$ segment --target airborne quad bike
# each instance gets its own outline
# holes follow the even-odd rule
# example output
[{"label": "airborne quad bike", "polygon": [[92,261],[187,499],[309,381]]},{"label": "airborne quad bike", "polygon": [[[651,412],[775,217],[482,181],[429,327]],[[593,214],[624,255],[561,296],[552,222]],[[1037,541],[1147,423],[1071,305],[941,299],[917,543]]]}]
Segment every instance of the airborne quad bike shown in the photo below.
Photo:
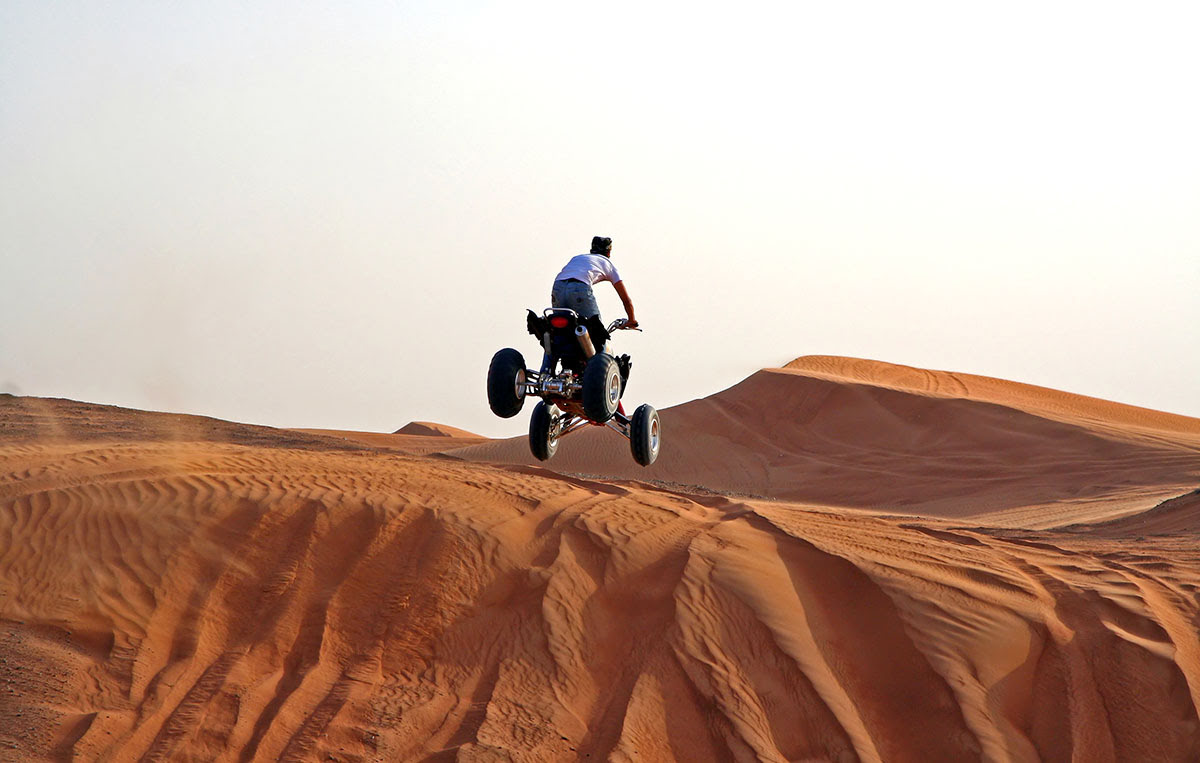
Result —
[{"label": "airborne quad bike", "polygon": [[575,311],[564,308],[548,308],[540,316],[530,309],[527,316],[527,330],[541,343],[544,355],[540,370],[527,369],[524,358],[518,350],[510,348],[501,349],[492,358],[488,374],[488,400],[492,411],[500,417],[511,418],[521,411],[527,395],[540,397],[530,420],[529,441],[532,454],[540,460],[547,460],[556,454],[559,439],[588,425],[606,425],[629,439],[634,460],[643,466],[651,465],[659,455],[661,431],[658,412],[648,404],[639,405],[631,417],[626,415],[621,404],[631,365],[628,354],[616,358],[606,352],[598,353],[595,347],[605,345],[613,331],[628,328],[625,319],[617,319],[606,328],[597,316],[581,319]]}]

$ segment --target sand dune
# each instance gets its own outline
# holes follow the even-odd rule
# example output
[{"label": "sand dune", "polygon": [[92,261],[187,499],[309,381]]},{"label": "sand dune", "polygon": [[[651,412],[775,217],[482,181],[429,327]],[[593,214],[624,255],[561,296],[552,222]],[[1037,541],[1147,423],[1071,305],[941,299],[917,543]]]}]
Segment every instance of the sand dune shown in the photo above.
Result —
[{"label": "sand dune", "polygon": [[481,439],[479,435],[454,427],[433,422],[415,421],[407,424],[394,433],[412,436],[425,436],[476,439]]},{"label": "sand dune", "polygon": [[1157,441],[1164,432],[1169,433],[1168,442],[1182,441],[1200,447],[1200,436],[1196,419],[1022,383],[969,374],[927,370],[877,361],[833,356],[805,356],[788,363],[785,368],[816,377],[845,382],[856,382],[945,398],[965,398],[1007,406],[1061,421],[1099,428],[1118,437],[1146,438]]},{"label": "sand dune", "polygon": [[[767,369],[718,394],[661,411],[665,443],[659,461],[645,469],[630,459],[627,442],[608,429],[589,430],[563,438],[557,456],[545,465],[557,471],[703,487],[714,491],[828,505],[959,518],[1025,527],[1056,527],[1142,511],[1200,486],[1200,421],[1000,380],[921,370],[870,361],[823,357],[800,359],[781,369]],[[455,456],[490,462],[536,464],[523,437],[451,451]]]},{"label": "sand dune", "polygon": [[[794,368],[757,374],[735,389],[669,411],[668,448],[694,438],[754,463],[721,475],[763,496],[813,474],[826,494],[875,510],[720,495],[636,481],[586,478],[521,464],[490,464],[412,453],[364,438],[258,427],[61,401],[0,397],[0,759],[222,760],[589,759],[644,760],[1195,760],[1200,758],[1200,571],[1194,450],[1188,428],[1123,423],[1116,415],[1088,425],[997,403],[816,376]],[[902,505],[942,516],[880,515],[886,499],[901,503],[905,488],[935,492]],[[1058,531],[1014,524],[1035,497]],[[794,422],[755,438],[764,404]],[[956,494],[994,506],[999,515],[953,508]],[[1127,496],[1179,492],[1135,513]],[[1067,528],[1080,502],[1092,505],[1092,522]],[[770,461],[778,442],[802,468]],[[720,420],[725,429],[687,429]]]},{"label": "sand dune", "polygon": [[346,442],[412,454],[426,454],[486,443],[488,439],[462,429],[428,422],[413,422],[390,434],[370,432],[316,429],[301,429],[293,431],[316,436],[337,439]]}]

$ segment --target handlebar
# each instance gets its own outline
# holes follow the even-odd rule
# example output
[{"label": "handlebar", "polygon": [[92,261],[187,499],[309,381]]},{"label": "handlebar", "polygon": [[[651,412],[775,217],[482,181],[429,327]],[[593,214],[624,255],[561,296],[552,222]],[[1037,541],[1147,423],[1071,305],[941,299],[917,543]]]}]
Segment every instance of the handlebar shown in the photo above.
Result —
[{"label": "handlebar", "polygon": [[642,331],[642,328],[634,328],[627,326],[628,319],[624,318],[620,318],[615,320],[608,326],[607,330],[610,334],[617,330],[629,330]]}]

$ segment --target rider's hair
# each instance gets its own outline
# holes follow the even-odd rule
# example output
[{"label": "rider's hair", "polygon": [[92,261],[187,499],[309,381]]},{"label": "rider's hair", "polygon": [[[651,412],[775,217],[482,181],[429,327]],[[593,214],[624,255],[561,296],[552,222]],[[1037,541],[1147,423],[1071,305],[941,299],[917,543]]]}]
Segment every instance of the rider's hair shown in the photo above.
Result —
[{"label": "rider's hair", "polygon": [[596,254],[608,254],[611,252],[612,244],[612,238],[596,236],[592,238],[591,253]]}]

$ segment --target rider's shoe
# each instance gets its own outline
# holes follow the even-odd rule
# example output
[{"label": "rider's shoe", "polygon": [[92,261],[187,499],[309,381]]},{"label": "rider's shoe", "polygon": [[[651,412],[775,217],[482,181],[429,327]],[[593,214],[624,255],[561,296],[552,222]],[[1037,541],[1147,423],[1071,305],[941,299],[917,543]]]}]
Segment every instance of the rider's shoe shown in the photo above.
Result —
[{"label": "rider's shoe", "polygon": [[632,364],[631,358],[628,354],[624,354],[616,358],[622,381],[621,394],[623,395],[627,384]]}]

